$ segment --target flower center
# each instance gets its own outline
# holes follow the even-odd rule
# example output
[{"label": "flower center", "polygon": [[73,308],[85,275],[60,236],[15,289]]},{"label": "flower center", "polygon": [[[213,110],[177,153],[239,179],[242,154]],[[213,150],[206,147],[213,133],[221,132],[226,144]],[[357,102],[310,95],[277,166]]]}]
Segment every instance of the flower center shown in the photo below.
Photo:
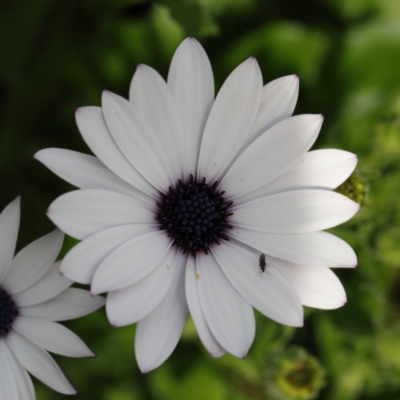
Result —
[{"label": "flower center", "polygon": [[0,338],[6,336],[10,331],[13,323],[15,319],[18,315],[18,310],[16,305],[10,294],[0,286]]},{"label": "flower center", "polygon": [[159,210],[156,219],[161,224],[160,229],[168,231],[168,236],[174,238],[174,244],[182,248],[184,254],[187,253],[195,254],[199,251],[203,251],[207,254],[211,244],[215,243],[220,244],[219,239],[224,239],[229,240],[224,231],[228,228],[232,228],[227,221],[229,216],[233,214],[228,211],[233,202],[227,202],[223,197],[224,192],[220,192],[216,190],[218,182],[208,185],[205,178],[199,182],[194,179],[192,174],[186,184],[179,180],[175,190],[170,187],[167,195],[161,194],[161,200],[157,203]]}]

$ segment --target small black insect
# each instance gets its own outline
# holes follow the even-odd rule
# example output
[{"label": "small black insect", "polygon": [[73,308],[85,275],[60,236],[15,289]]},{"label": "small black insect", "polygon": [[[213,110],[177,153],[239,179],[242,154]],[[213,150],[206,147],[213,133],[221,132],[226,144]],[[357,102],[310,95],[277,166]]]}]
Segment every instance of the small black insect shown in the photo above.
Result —
[{"label": "small black insect", "polygon": [[267,264],[265,260],[265,254],[261,254],[259,258],[259,262],[260,272],[264,273],[267,266]]},{"label": "small black insect", "polygon": [[265,258],[265,254],[261,254],[259,257],[259,263],[261,278],[261,280],[264,272],[268,272],[268,267],[270,267],[273,265],[267,262],[266,262]]}]

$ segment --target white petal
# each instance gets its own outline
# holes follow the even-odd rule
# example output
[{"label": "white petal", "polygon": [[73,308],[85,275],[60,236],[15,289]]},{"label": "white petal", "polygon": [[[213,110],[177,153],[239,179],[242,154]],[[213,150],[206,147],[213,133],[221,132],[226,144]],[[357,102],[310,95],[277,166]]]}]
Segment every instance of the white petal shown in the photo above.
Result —
[{"label": "white petal", "polygon": [[50,269],[37,283],[18,293],[13,295],[13,297],[19,307],[34,305],[48,300],[56,296],[72,285],[72,281],[60,275],[59,269],[61,262],[56,262]]},{"label": "white petal", "polygon": [[272,81],[263,87],[262,94],[262,98],[257,116],[248,139],[249,144],[266,131],[276,124],[285,119],[291,117],[296,105],[299,87],[299,78],[295,75],[287,76]]},{"label": "white petal", "polygon": [[165,81],[156,70],[140,63],[137,68],[131,83],[129,97],[130,101],[142,114],[155,132],[169,163],[170,169],[174,178],[173,184],[178,179],[186,178],[184,148],[184,135],[182,123],[175,100]]},{"label": "white petal", "polygon": [[174,54],[170,67],[168,77],[168,85],[175,99],[183,125],[185,136],[186,170],[190,173],[195,174],[200,148],[201,140],[206,122],[214,100],[214,80],[211,65],[206,53],[198,41],[192,38],[188,38],[183,41]]},{"label": "white petal", "polygon": [[65,394],[76,394],[76,390],[69,381],[49,354],[44,350],[38,347],[28,340],[16,332],[14,331],[6,339],[14,354],[21,363],[31,374],[51,388],[56,391]]},{"label": "white petal", "polygon": [[65,149],[50,148],[42,150],[36,153],[34,157],[42,163],[61,178],[75,186],[82,189],[103,189],[117,192],[131,196],[145,203],[149,201],[148,196],[123,180],[108,169],[103,163],[93,156]]},{"label": "white petal", "polygon": [[225,354],[225,350],[221,347],[212,334],[205,319],[200,302],[196,279],[196,263],[194,258],[190,257],[188,260],[186,270],[185,285],[186,297],[190,313],[201,341],[209,353],[214,357],[219,357]]},{"label": "white petal", "polygon": [[241,204],[245,202],[271,194],[284,191],[310,188],[317,189],[334,189],[346,180],[351,174],[355,168],[357,163],[357,156],[351,153],[345,151],[333,149],[324,149],[309,152],[299,159],[295,165],[272,181],[261,187],[236,199],[235,204]]},{"label": "white petal", "polygon": [[127,241],[135,237],[151,232],[159,230],[158,225],[144,224],[136,224],[134,225],[124,225],[106,229],[86,238],[71,249],[63,260],[61,266],[60,272],[68,278],[76,282],[84,284],[90,284],[97,268],[104,259],[114,250]]},{"label": "white petal", "polygon": [[54,322],[22,317],[18,317],[13,324],[13,329],[21,335],[38,346],[53,353],[69,357],[92,357],[95,355],[77,335],[62,325]]},{"label": "white petal", "polygon": [[[33,384],[31,379],[29,375],[25,369],[21,364],[16,358],[7,344],[6,341],[1,341],[4,343],[5,347],[4,346],[5,353],[14,377],[14,379],[17,385],[18,396],[15,400],[35,400],[35,393]],[[6,397],[5,400],[12,400],[12,397]],[[0,394],[0,399],[4,399],[3,398]],[[2,367],[0,370],[4,371]],[[2,385],[1,383],[0,387],[1,389]],[[0,358],[2,358],[1,354]]]},{"label": "white petal", "polygon": [[229,199],[233,199],[258,188],[273,180],[297,162],[297,160],[307,152],[314,142],[317,137],[322,125],[323,118],[319,115],[300,115],[282,121],[263,134],[250,145],[238,158],[230,168],[222,180],[221,185],[226,192]]},{"label": "white petal", "polygon": [[18,375],[16,376],[10,364],[11,355],[9,350],[4,340],[0,340],[0,396],[0,400],[20,400],[18,396],[18,391],[17,386],[19,383]]},{"label": "white petal", "polygon": [[113,137],[121,151],[132,165],[155,187],[162,192],[166,192],[169,186],[174,184],[176,179],[169,165],[170,161],[167,157],[168,153],[165,148],[165,143],[159,139],[159,131],[154,131],[148,122],[133,104],[121,97],[110,92],[104,91],[102,98],[103,112],[108,127]]},{"label": "white petal", "polygon": [[78,239],[82,239],[99,231],[116,226],[129,224],[154,223],[155,214],[150,207],[152,207],[152,203],[146,207],[135,199],[131,197],[115,192],[95,189],[83,189],[67,193],[59,197],[50,205],[47,213],[49,218],[62,230],[69,235]]},{"label": "white petal", "polygon": [[122,326],[135,323],[142,319],[152,312],[155,308],[164,298],[170,287],[177,267],[176,263],[178,262],[177,255],[178,249],[175,247],[170,249],[161,262],[152,272],[139,281],[125,288],[108,293],[106,304],[106,310],[109,321],[114,326]]},{"label": "white petal", "polygon": [[274,267],[268,267],[264,273],[260,273],[259,262],[259,254],[247,250],[232,243],[224,241],[220,246],[216,246],[212,248],[212,252],[221,268],[232,284],[244,299],[263,314],[280,323],[291,326],[303,326],[303,309],[300,301],[294,290],[279,273],[277,273]]},{"label": "white petal", "polygon": [[159,305],[146,317],[137,324],[135,340],[135,351],[138,364],[141,371],[146,373],[160,366],[171,354],[178,343],[184,327],[187,318],[188,310],[185,295],[184,280],[186,259],[183,255],[179,254],[178,266],[174,275],[173,281],[167,294]]},{"label": "white petal", "polygon": [[104,120],[103,114],[100,107],[84,107],[78,109],[76,113],[76,121],[83,138],[93,152],[99,159],[102,163],[118,176],[133,186],[145,193],[155,198],[159,196],[156,189],[129,163],[121,152],[111,135]]},{"label": "white petal", "polygon": [[227,79],[220,90],[214,103],[207,121],[201,145],[197,177],[201,180],[204,176],[211,183],[220,178],[246,140],[257,115],[261,98],[262,82],[261,72],[255,58],[250,58],[235,69]]},{"label": "white petal", "polygon": [[330,228],[340,224],[352,218],[359,209],[360,205],[340,194],[326,190],[299,190],[274,194],[252,201],[240,205],[231,209],[233,213],[229,220],[231,224],[236,226],[259,231],[277,233],[300,233],[313,232]]},{"label": "white petal", "polygon": [[17,197],[14,201],[7,205],[0,215],[0,282],[2,282],[9,268],[14,255],[18,234],[20,218],[20,197]]},{"label": "white petal", "polygon": [[166,231],[156,231],[136,237],[126,242],[109,254],[99,266],[94,275],[91,288],[92,293],[96,294],[119,289],[126,287],[142,279],[156,268],[165,256],[172,245],[173,240],[167,237]]},{"label": "white petal", "polygon": [[75,288],[69,288],[56,297],[43,303],[31,306],[23,307],[20,310],[20,315],[26,317],[43,319],[51,321],[60,321],[78,318],[85,315],[89,314],[103,306],[105,303],[105,299],[100,296],[92,296],[88,291]]},{"label": "white petal", "polygon": [[263,253],[285,260],[299,264],[330,267],[355,267],[357,264],[357,258],[353,249],[343,240],[327,232],[318,232],[294,234],[279,234],[255,231],[236,227],[226,232],[229,236],[258,250]]},{"label": "white petal", "polygon": [[208,256],[202,255],[198,255],[196,259],[196,275],[197,285],[201,307],[208,325],[214,337],[224,349],[237,357],[244,358],[247,354],[250,347],[254,339],[255,331],[255,320],[253,311],[251,306],[235,289],[224,274],[213,256],[210,253]]},{"label": "white petal", "polygon": [[321,268],[312,266],[298,265],[286,262],[273,261],[276,265],[278,271],[296,291],[303,305],[310,307],[321,309],[335,309],[343,306],[346,302],[346,295],[343,287],[341,283],[334,273],[328,268]]},{"label": "white petal", "polygon": [[24,248],[16,255],[6,276],[4,281],[4,285],[10,293],[17,293],[27,288],[36,282],[46,274],[52,266],[61,249],[64,238],[63,232],[56,230],[51,233],[36,240]]}]

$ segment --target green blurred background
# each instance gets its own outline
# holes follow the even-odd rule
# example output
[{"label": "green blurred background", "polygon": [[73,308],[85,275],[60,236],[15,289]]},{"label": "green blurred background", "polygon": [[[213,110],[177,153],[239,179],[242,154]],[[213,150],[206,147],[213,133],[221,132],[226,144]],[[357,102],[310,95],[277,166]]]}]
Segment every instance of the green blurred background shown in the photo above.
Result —
[{"label": "green blurred background", "polygon": [[[315,148],[340,148],[359,154],[357,173],[342,190],[363,204],[361,210],[352,221],[331,231],[351,243],[359,256],[357,270],[336,270],[348,294],[348,303],[341,309],[330,311],[307,309],[305,327],[301,329],[286,328],[257,314],[257,335],[248,357],[242,361],[229,356],[213,360],[202,348],[192,323],[188,321],[181,341],[170,359],[156,371],[141,376],[133,352],[134,327],[115,329],[110,327],[102,310],[67,325],[80,335],[99,356],[95,359],[56,358],[78,389],[76,399],[113,400],[198,400],[293,399],[354,400],[400,400],[400,201],[400,0],[163,0],[157,1],[107,0],[3,0],[0,5],[0,209],[18,195],[22,194],[22,221],[18,248],[55,228],[44,214],[50,202],[72,187],[55,176],[31,157],[41,148],[58,147],[89,152],[75,127],[74,110],[79,106],[100,105],[101,91],[107,89],[127,97],[130,80],[138,62],[149,64],[166,76],[173,52],[185,36],[194,36],[204,45],[213,66],[217,90],[233,68],[251,55],[256,55],[266,82],[284,75],[297,74],[300,78],[300,94],[295,113],[324,113],[325,123]],[[38,400],[67,398],[35,381]],[[68,238],[65,250],[74,243]]]}]

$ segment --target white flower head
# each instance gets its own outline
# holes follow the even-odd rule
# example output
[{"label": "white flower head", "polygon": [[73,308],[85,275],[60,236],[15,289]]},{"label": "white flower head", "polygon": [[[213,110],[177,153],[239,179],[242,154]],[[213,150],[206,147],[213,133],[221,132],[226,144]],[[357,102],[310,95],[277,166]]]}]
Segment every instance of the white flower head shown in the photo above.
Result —
[{"label": "white flower head", "polygon": [[[226,80],[215,99],[212,69],[205,51],[195,39],[188,38],[179,46],[172,60],[167,82],[152,68],[139,64],[131,84],[129,101],[109,92],[103,92],[102,107],[85,107],[77,110],[76,119],[82,136],[96,157],[61,149],[46,149],[37,153],[36,158],[61,177],[81,189],[61,196],[50,205],[48,214],[52,221],[67,234],[82,240],[64,259],[61,269],[65,276],[80,283],[91,284],[92,294],[108,292],[106,309],[109,320],[115,327],[137,323],[135,346],[139,367],[144,372],[154,369],[165,361],[177,345],[189,311],[202,342],[212,356],[218,357],[227,352],[239,357],[246,356],[255,334],[253,307],[277,322],[292,326],[303,326],[303,305],[327,309],[339,307],[347,301],[344,289],[330,267],[354,267],[357,262],[353,250],[339,238],[321,231],[345,222],[357,212],[359,205],[332,190],[344,181],[354,170],[357,160],[354,154],[338,150],[321,150],[308,152],[317,137],[322,124],[321,115],[302,115],[291,117],[298,95],[298,76],[287,76],[263,86],[261,71],[255,59],[250,58],[237,67]],[[268,267],[260,273],[260,254]]]},{"label": "white flower head", "polygon": [[20,201],[18,197],[4,209],[0,216],[0,399],[13,400],[35,400],[35,395],[33,385],[27,371],[53,389],[64,394],[76,394],[75,389],[47,351],[70,357],[89,357],[94,356],[81,339],[68,329],[53,321],[63,321],[86,315],[104,305],[104,299],[98,296],[93,298],[87,290],[69,288],[73,282],[59,273],[60,262],[54,262],[62,246],[64,234],[57,230],[37,240],[24,248],[14,257],[14,253],[18,234],[20,215]]}]

